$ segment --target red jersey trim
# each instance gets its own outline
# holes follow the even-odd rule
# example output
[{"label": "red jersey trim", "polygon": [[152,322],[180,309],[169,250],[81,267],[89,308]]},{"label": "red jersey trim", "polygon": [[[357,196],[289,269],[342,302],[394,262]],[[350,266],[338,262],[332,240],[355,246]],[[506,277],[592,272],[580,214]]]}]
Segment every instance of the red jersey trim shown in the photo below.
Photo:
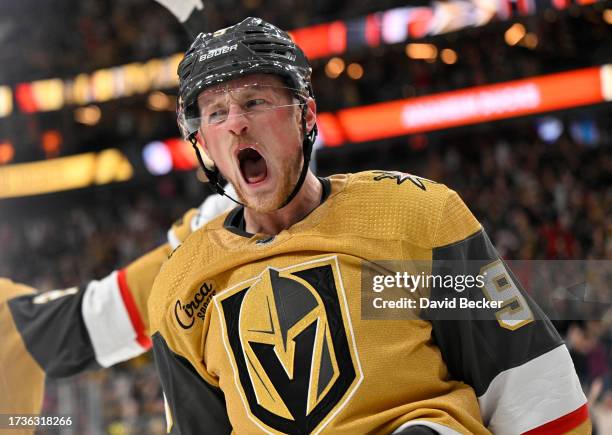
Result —
[{"label": "red jersey trim", "polygon": [[549,435],[565,433],[578,426],[587,420],[589,416],[587,403],[573,411],[559,418],[524,433],[524,435]]},{"label": "red jersey trim", "polygon": [[117,278],[121,296],[133,327],[137,335],[136,340],[140,346],[147,350],[151,348],[152,342],[149,336],[145,332],[144,322],[143,322],[128,285],[125,270],[122,269],[118,271],[118,278]]}]

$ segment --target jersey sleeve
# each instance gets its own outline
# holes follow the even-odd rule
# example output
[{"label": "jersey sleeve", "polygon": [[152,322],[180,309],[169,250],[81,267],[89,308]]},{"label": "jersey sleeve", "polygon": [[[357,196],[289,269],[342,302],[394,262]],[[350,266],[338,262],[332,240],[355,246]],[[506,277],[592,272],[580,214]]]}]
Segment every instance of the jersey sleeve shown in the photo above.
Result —
[{"label": "jersey sleeve", "polygon": [[146,303],[154,279],[169,251],[169,246],[165,244],[140,258],[121,270],[115,271],[102,279],[89,282],[82,286],[46,292],[24,294],[13,298],[7,302],[10,315],[29,353],[49,377],[65,377],[90,369],[110,366],[142,354],[152,346],[147,331],[148,321]]},{"label": "jersey sleeve", "polygon": [[223,434],[233,433],[227,412],[224,395],[220,387],[209,382],[200,375],[188,359],[174,352],[170,347],[160,332],[154,332],[153,337],[153,353],[163,390],[166,415],[167,433],[174,434],[184,433],[186,427],[196,427],[198,422],[206,421],[206,433]]},{"label": "jersey sleeve", "polygon": [[[433,335],[452,376],[471,385],[476,392],[484,422],[494,434],[529,433],[589,433],[590,425],[586,401],[568,351],[561,338],[547,317],[526,292],[498,254],[485,232],[456,193],[449,190],[437,227],[432,255],[432,276],[453,277],[453,286],[434,284],[431,289],[430,299],[440,302],[456,301],[444,309],[430,309],[427,315],[432,322]],[[467,281],[475,284],[466,287]]]}]

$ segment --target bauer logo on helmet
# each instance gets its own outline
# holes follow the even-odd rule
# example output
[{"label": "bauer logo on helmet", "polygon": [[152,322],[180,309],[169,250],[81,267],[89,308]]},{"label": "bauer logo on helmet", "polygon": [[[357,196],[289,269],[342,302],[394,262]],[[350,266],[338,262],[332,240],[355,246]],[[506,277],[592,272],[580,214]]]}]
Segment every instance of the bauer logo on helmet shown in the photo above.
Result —
[{"label": "bauer logo on helmet", "polygon": [[238,46],[238,44],[234,44],[230,46],[225,46],[211,50],[206,53],[201,55],[199,58],[200,62],[222,54],[224,54],[237,50]]}]

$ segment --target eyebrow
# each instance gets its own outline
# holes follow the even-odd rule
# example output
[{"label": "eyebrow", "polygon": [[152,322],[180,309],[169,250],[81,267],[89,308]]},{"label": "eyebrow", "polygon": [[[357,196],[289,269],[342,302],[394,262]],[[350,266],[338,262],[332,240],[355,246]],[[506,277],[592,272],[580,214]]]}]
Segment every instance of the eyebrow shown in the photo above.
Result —
[{"label": "eyebrow", "polygon": [[221,104],[220,98],[220,94],[216,96],[214,94],[205,96],[201,95],[198,98],[198,105],[200,105],[200,111],[206,108],[217,106],[220,106]]}]

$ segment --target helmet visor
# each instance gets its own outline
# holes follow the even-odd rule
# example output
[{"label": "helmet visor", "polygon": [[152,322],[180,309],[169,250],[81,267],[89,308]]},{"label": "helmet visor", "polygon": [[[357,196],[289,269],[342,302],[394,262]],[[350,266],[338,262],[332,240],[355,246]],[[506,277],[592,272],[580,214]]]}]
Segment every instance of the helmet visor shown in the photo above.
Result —
[{"label": "helmet visor", "polygon": [[185,139],[200,129],[220,126],[236,117],[248,117],[254,119],[263,119],[266,115],[279,110],[304,106],[307,96],[304,92],[288,87],[277,85],[251,83],[246,85],[234,86],[227,84],[220,84],[204,90],[197,98],[197,110],[188,110],[183,113],[179,113],[179,125]]}]

